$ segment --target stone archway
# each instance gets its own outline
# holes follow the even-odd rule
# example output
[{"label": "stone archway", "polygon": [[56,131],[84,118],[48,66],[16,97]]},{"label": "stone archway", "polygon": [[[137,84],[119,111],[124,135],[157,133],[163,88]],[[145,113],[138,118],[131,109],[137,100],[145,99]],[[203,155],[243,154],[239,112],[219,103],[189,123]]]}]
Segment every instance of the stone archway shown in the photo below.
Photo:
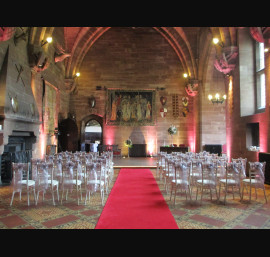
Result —
[{"label": "stone archway", "polygon": [[82,119],[81,124],[81,136],[80,134],[81,150],[84,151],[85,151],[85,141],[86,139],[85,134],[85,130],[88,122],[92,121],[93,120],[97,121],[100,124],[101,128],[101,138],[100,143],[102,146],[103,142],[103,117],[95,114],[91,114]]}]

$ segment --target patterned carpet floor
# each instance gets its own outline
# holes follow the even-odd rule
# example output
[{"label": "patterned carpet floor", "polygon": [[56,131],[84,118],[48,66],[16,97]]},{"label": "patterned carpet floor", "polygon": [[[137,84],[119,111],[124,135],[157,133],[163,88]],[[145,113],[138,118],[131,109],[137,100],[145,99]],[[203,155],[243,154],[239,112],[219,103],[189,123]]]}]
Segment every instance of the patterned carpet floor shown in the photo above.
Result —
[{"label": "patterned carpet floor", "polygon": [[[262,190],[258,190],[258,196],[256,200],[254,191],[252,195],[252,201],[249,203],[247,192],[243,202],[239,202],[239,197],[236,193],[234,200],[232,194],[228,194],[226,206],[220,201],[216,201],[214,195],[212,202],[206,193],[201,205],[200,200],[195,201],[195,191],[192,195],[193,201],[187,201],[184,193],[178,193],[176,199],[176,205],[170,199],[170,194],[167,194],[161,181],[156,178],[159,187],[177,223],[179,229],[270,229],[270,186],[266,184],[266,192],[269,203],[265,203],[264,195]],[[17,193],[14,199],[13,206],[9,207],[12,193],[10,186],[0,187],[0,229],[94,229],[101,214],[103,209],[99,193],[97,193],[91,197],[91,201],[86,205],[82,204],[78,206],[74,194],[67,201],[63,201],[63,205],[59,204],[53,206],[50,192],[46,193],[44,203],[41,196],[37,206],[34,205],[33,196],[31,196],[31,205],[27,207],[27,198],[26,194],[22,194],[22,201],[19,201],[19,197]],[[115,174],[113,182],[110,186],[108,194],[105,194],[105,203],[118,175],[120,169],[115,169]],[[152,169],[154,177],[156,177],[156,171]],[[224,193],[221,197],[223,200]]]}]

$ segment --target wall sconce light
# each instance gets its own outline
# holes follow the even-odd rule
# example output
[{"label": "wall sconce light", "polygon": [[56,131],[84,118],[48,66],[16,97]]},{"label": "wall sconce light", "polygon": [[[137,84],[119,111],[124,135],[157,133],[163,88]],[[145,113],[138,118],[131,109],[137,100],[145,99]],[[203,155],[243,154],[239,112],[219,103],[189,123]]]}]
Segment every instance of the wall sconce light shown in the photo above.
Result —
[{"label": "wall sconce light", "polygon": [[41,43],[41,47],[42,47],[48,43],[51,43],[52,41],[52,37],[47,37],[46,41],[42,40]]},{"label": "wall sconce light", "polygon": [[78,78],[76,77],[80,77],[80,72],[78,72],[74,75],[73,79]]},{"label": "wall sconce light", "polygon": [[266,53],[268,53],[269,52],[269,48],[265,48],[264,51]]},{"label": "wall sconce light", "polygon": [[187,78],[188,76],[187,72],[186,74],[185,72],[183,75],[184,78]]},{"label": "wall sconce light", "polygon": [[221,47],[223,48],[224,47],[224,43],[223,42],[219,42],[221,41],[217,38],[213,38],[213,43],[216,45],[217,44]]},{"label": "wall sconce light", "polygon": [[219,97],[221,96],[217,93],[215,96],[215,97],[214,99],[212,95],[208,95],[208,98],[214,105],[215,103],[218,104],[220,103],[221,104],[226,100],[227,96],[225,95],[224,94],[222,98]]}]

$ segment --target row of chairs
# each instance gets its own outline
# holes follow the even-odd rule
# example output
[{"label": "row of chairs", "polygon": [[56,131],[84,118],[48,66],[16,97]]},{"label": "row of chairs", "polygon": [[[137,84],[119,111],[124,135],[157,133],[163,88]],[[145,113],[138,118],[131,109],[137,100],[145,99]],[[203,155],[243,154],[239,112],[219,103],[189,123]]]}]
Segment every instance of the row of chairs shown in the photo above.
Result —
[{"label": "row of chairs", "polygon": [[267,200],[264,183],[265,162],[249,162],[249,171],[248,178],[246,173],[247,159],[239,158],[228,162],[227,157],[222,157],[207,155],[202,155],[181,154],[174,153],[174,154],[159,153],[157,163],[157,176],[161,178],[163,181],[166,192],[168,193],[170,188],[170,200],[172,196],[174,192],[174,204],[178,187],[186,192],[186,200],[188,195],[190,200],[192,200],[192,190],[196,188],[196,201],[200,190],[201,194],[201,202],[203,198],[204,190],[209,190],[211,199],[212,201],[212,190],[216,195],[216,199],[220,201],[222,188],[225,193],[224,198],[224,205],[226,202],[226,198],[230,188],[231,188],[234,199],[234,189],[237,189],[241,202],[244,197],[244,188],[249,194],[249,199],[251,202],[252,188],[255,188],[256,197],[257,199],[257,189],[261,188],[264,192],[265,201],[267,202]]},{"label": "row of chairs", "polygon": [[39,197],[39,193],[43,193],[43,200],[46,192],[51,191],[53,204],[55,206],[55,195],[56,193],[58,202],[60,202],[60,198],[59,191],[61,191],[61,205],[65,196],[65,200],[68,201],[68,192],[72,193],[75,189],[76,193],[76,197],[78,205],[82,202],[82,194],[84,189],[85,195],[85,204],[90,200],[90,195],[100,190],[101,202],[104,206],[104,192],[108,193],[108,189],[113,177],[113,156],[111,152],[104,152],[101,157],[94,153],[85,154],[85,152],[68,153],[67,152],[51,156],[47,156],[43,159],[32,159],[30,163],[12,163],[13,171],[12,187],[13,191],[10,204],[11,207],[12,205],[15,193],[19,193],[21,198],[21,194],[24,189],[27,193],[27,197],[28,207],[30,204],[30,194],[33,193],[35,204],[37,205]]}]

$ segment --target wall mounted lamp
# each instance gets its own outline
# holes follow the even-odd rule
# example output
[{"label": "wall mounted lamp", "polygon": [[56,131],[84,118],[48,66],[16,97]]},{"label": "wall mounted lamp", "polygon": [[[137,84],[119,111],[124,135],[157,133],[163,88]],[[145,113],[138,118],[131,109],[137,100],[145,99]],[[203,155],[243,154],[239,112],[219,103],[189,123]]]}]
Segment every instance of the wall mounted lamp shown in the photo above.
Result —
[{"label": "wall mounted lamp", "polygon": [[51,43],[52,41],[52,37],[47,37],[46,41],[42,40],[41,43],[41,47],[42,47],[48,43]]},{"label": "wall mounted lamp", "polygon": [[184,73],[183,76],[184,78],[188,78],[188,74],[186,73]]},{"label": "wall mounted lamp", "polygon": [[73,79],[78,78],[76,77],[80,77],[80,72],[78,72],[74,75]]},{"label": "wall mounted lamp", "polygon": [[213,96],[212,95],[208,95],[208,98],[214,105],[215,103],[218,104],[220,103],[221,105],[227,98],[226,94],[225,96],[224,94],[222,98],[219,97],[221,96],[217,93],[213,99]]},{"label": "wall mounted lamp", "polygon": [[219,42],[221,41],[217,38],[213,38],[213,42],[216,46],[218,43],[219,46],[223,48],[224,47],[224,43],[223,42]]}]

